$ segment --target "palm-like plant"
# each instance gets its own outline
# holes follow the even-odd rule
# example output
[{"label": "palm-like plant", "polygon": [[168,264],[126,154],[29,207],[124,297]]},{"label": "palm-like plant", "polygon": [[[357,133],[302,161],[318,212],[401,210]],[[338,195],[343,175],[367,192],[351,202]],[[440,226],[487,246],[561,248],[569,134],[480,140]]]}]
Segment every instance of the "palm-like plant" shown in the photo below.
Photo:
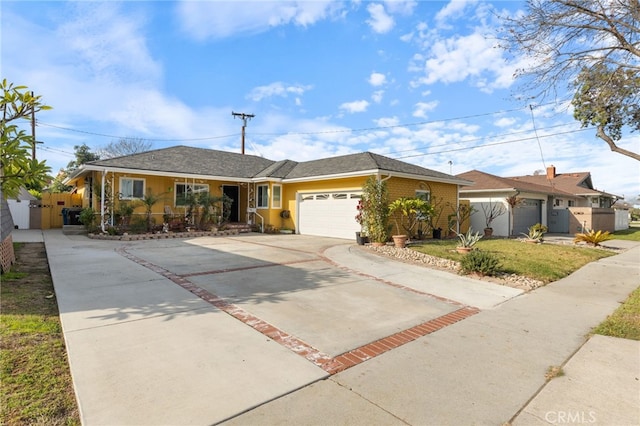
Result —
[{"label": "palm-like plant", "polygon": [[579,233],[575,234],[574,243],[583,242],[593,245],[595,247],[599,246],[603,242],[609,240],[613,238],[609,231],[604,231],[598,230],[599,231],[592,230],[583,233]]}]

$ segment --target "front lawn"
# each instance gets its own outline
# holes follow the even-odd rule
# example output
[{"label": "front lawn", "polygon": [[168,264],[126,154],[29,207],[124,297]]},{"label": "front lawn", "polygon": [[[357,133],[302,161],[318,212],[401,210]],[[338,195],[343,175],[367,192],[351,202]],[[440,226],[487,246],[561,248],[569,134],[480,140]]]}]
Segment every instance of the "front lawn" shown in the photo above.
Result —
[{"label": "front lawn", "polygon": [[[612,251],[567,245],[562,245],[546,243],[540,244],[532,244],[513,239],[483,239],[476,244],[475,248],[493,253],[500,259],[502,271],[532,278],[547,283],[563,278],[590,262],[613,255]],[[456,253],[455,248],[458,244],[458,238],[448,240],[430,240],[420,244],[411,246],[413,250],[433,256],[460,261],[464,255]]]},{"label": "front lawn", "polygon": [[609,336],[636,340],[640,340],[640,287],[631,293],[630,297],[610,316],[594,330],[594,333]]},{"label": "front lawn", "polygon": [[12,271],[2,274],[0,292],[2,303],[2,312],[0,316],[0,397],[2,404],[0,415],[0,425],[79,425],[80,423],[55,296],[42,243],[29,243],[15,246],[18,261]]},{"label": "front lawn", "polygon": [[633,223],[629,229],[617,231],[613,233],[614,239],[627,240],[636,241],[640,241],[640,224],[636,222],[637,223]]}]

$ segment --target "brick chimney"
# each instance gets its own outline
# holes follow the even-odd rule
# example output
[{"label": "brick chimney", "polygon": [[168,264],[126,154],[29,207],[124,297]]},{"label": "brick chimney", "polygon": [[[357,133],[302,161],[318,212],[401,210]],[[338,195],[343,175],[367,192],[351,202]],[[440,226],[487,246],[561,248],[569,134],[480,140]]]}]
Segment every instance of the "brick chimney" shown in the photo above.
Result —
[{"label": "brick chimney", "polygon": [[548,180],[552,180],[556,175],[556,170],[555,166],[551,165],[552,166],[547,167],[547,178]]}]

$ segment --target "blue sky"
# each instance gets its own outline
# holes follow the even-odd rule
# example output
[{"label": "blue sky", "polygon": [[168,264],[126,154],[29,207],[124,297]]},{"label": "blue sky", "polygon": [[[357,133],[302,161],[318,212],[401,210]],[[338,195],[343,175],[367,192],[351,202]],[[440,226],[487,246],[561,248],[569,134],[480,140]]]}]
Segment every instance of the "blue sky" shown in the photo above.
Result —
[{"label": "blue sky", "polygon": [[[566,103],[537,105],[515,100],[519,86],[511,79],[515,69],[528,62],[497,47],[496,30],[500,25],[498,15],[515,14],[525,6],[521,1],[453,1],[449,2],[421,1],[289,2],[199,1],[61,2],[3,1],[1,5],[2,78],[29,87],[54,109],[37,114],[38,155],[56,171],[73,159],[73,146],[84,143],[96,150],[121,137],[150,139],[156,149],[180,144],[239,152],[241,121],[232,117],[232,110],[256,115],[247,125],[246,153],[270,158],[302,161],[369,150],[453,175],[474,169],[505,176],[531,174],[553,164],[559,173],[590,171],[596,188],[633,199],[640,194],[640,163],[610,151],[591,129],[580,129]],[[631,133],[619,145],[640,152],[640,136]]]}]

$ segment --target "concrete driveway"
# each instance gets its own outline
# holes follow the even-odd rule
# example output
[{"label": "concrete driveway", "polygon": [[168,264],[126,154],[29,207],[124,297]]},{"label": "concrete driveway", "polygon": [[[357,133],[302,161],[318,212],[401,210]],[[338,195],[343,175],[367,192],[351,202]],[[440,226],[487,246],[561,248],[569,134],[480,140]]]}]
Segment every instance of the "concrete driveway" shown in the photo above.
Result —
[{"label": "concrete driveway", "polygon": [[[476,314],[480,310],[466,302],[475,298],[488,308],[520,294],[515,290],[396,262],[367,253],[349,241],[296,235],[243,235],[239,236],[129,242],[98,241],[79,236],[66,236],[56,230],[44,234],[83,424],[209,424],[219,422],[368,360]],[[444,281],[458,290],[436,294]]]}]

